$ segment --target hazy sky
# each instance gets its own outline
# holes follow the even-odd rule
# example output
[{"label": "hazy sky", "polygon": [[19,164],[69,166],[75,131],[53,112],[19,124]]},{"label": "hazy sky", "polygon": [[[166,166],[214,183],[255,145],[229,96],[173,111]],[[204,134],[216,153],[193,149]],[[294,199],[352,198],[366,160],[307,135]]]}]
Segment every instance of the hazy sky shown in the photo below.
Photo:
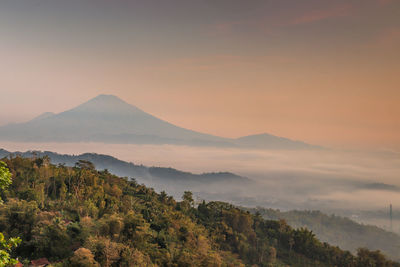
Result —
[{"label": "hazy sky", "polygon": [[302,0],[224,1],[207,0],[197,1],[59,0],[2,0],[0,6],[0,124],[27,120],[46,111],[59,112],[73,107],[101,93],[114,94],[150,113],[180,126],[203,132],[230,137],[266,132],[316,144],[345,147],[369,146],[400,149],[400,0]]}]

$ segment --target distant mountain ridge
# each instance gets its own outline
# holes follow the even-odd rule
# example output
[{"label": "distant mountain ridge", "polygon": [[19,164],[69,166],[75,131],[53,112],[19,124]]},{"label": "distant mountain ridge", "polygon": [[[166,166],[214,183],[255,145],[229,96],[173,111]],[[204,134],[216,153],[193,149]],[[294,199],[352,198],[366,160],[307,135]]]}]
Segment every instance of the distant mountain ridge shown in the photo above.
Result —
[{"label": "distant mountain ridge", "polygon": [[265,133],[263,134],[259,134],[246,136],[238,138],[234,140],[235,144],[236,144],[242,147],[255,148],[281,149],[310,149],[310,148],[314,149],[321,148],[321,147],[314,146],[300,141],[295,141],[285,138],[276,136],[269,134]]},{"label": "distant mountain ridge", "polygon": [[32,121],[38,121],[52,116],[56,114],[52,112],[45,112],[36,117],[31,120]]},{"label": "distant mountain ridge", "polygon": [[25,123],[19,123],[0,126],[0,140],[4,141],[25,142],[96,142],[122,144],[167,144],[201,146],[276,149],[317,149],[321,147],[267,134],[253,135],[235,139],[221,137],[189,130],[169,123],[145,112],[113,95],[100,95],[72,109],[56,114],[47,112]]},{"label": "distant mountain ridge", "polygon": [[139,182],[159,188],[163,189],[167,183],[172,187],[182,187],[186,186],[187,188],[195,186],[212,186],[218,183],[233,183],[239,185],[243,185],[250,184],[252,181],[247,178],[228,172],[219,172],[196,174],[190,173],[167,167],[149,167],[142,165],[137,165],[133,163],[123,161],[111,156],[107,155],[91,153],[86,153],[79,155],[72,155],[60,154],[53,152],[45,151],[10,152],[0,148],[0,158],[18,155],[25,158],[40,157],[46,156],[50,158],[52,164],[64,164],[72,167],[80,160],[84,160],[92,162],[95,166],[97,170],[102,170],[106,169],[112,173],[119,176],[133,178]]}]

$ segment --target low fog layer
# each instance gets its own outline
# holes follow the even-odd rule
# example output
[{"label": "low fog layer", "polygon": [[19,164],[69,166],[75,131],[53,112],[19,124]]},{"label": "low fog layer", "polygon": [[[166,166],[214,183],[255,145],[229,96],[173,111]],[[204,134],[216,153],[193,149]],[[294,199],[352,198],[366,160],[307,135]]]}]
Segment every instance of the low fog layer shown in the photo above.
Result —
[{"label": "low fog layer", "polygon": [[[148,184],[158,190],[166,189],[170,194],[177,196],[187,189],[192,190],[201,199],[230,201],[236,204],[250,206],[263,206],[287,210],[292,209],[315,209],[349,215],[357,219],[361,211],[383,210],[388,208],[389,204],[393,202],[395,211],[400,200],[400,153],[390,151],[366,152],[324,150],[307,151],[303,150],[293,151],[271,150],[267,151],[220,148],[179,146],[167,145],[115,145],[95,143],[66,143],[62,144],[52,143],[2,143],[1,147],[9,151],[46,150],[68,154],[79,154],[87,152],[92,152],[110,155],[122,160],[148,166],[155,166],[172,167],[180,170],[198,173],[228,171],[251,179],[257,182],[246,187],[237,187],[233,185],[223,184],[207,190],[201,186],[194,188],[185,188],[174,185],[162,184]],[[373,221],[381,226],[387,225],[386,219],[381,223],[377,223],[377,218],[365,218],[365,222]]]}]

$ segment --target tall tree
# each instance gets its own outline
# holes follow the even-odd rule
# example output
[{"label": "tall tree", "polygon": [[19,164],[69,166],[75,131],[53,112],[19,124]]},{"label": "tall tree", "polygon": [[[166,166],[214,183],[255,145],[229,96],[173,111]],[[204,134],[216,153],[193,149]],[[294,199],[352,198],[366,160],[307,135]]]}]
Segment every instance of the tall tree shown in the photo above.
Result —
[{"label": "tall tree", "polygon": [[[4,236],[3,233],[0,233],[0,266],[10,266],[15,265],[18,261],[15,259],[11,258],[10,253],[12,249],[18,245],[21,241],[20,237],[15,238],[11,238],[7,240]],[[0,190],[2,191],[6,190],[11,183],[12,183],[11,174],[8,169],[6,164],[4,162],[0,161]],[[1,203],[0,204],[2,204],[2,199],[0,199]]]}]

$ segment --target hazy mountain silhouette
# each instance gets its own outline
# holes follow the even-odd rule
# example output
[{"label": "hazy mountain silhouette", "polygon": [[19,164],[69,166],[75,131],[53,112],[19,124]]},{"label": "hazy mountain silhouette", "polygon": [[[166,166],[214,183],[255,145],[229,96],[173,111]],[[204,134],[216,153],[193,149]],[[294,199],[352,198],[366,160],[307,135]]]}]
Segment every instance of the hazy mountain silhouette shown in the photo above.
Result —
[{"label": "hazy mountain silhouette", "polygon": [[243,147],[250,148],[258,148],[279,149],[303,149],[318,148],[317,146],[313,146],[305,143],[301,141],[294,141],[289,139],[268,134],[264,133],[265,134],[260,134],[247,136],[235,139],[235,144]]},{"label": "hazy mountain silhouette", "polygon": [[45,112],[40,115],[31,120],[32,121],[38,121],[52,116],[56,114],[52,112]]},{"label": "hazy mountain silhouette", "polygon": [[144,144],[176,144],[185,145],[208,146],[249,147],[258,148],[287,149],[310,149],[318,147],[299,142],[266,134],[250,136],[237,139],[230,139],[197,132],[179,127],[157,118],[124,101],[113,95],[100,95],[85,103],[64,112],[57,114],[47,112],[25,123],[11,124],[0,127],[0,140],[6,141],[29,142],[94,142]]}]

